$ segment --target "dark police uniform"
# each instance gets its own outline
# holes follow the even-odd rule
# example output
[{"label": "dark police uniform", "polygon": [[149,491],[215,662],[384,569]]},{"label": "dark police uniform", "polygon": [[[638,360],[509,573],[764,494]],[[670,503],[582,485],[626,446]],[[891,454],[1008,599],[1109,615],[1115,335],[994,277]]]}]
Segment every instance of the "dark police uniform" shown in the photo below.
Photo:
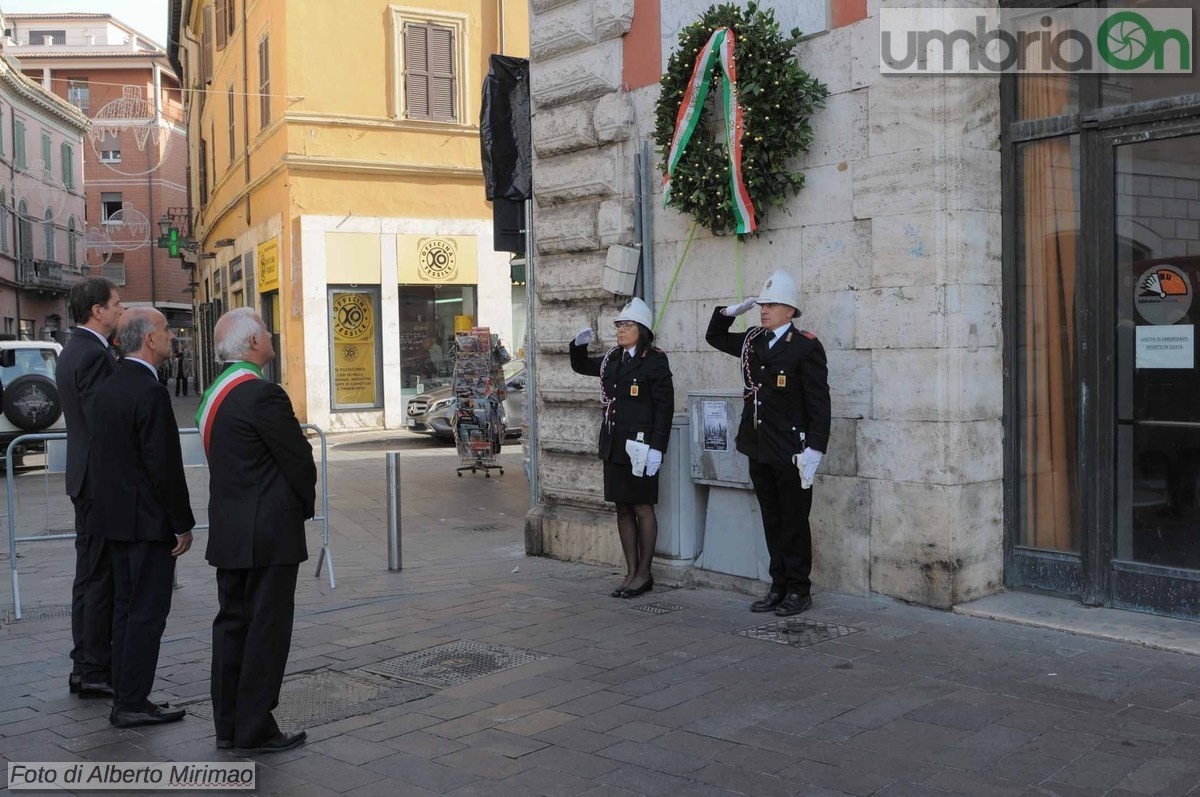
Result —
[{"label": "dark police uniform", "polygon": [[573,370],[583,375],[601,377],[602,399],[605,403],[599,438],[598,457],[604,461],[604,496],[606,501],[635,504],[656,504],[658,497],[658,475],[638,477],[632,475],[630,459],[625,449],[626,440],[638,440],[665,454],[668,443],[674,406],[674,394],[672,376],[666,354],[657,348],[639,349],[631,359],[623,348],[615,347],[602,357],[588,357],[586,347],[571,343],[570,357]]},{"label": "dark police uniform", "polygon": [[[812,333],[790,328],[769,348],[774,331],[755,326],[741,334],[728,331],[735,319],[723,314],[724,307],[715,308],[705,338],[712,347],[743,360],[744,407],[736,442],[737,450],[749,457],[750,474],[760,506],[768,550],[773,591],[810,595],[811,535],[808,519],[812,501],[812,489],[801,489],[800,473],[791,458],[808,447],[826,453],[830,430],[831,414],[826,355],[822,345]],[[742,354],[748,338],[748,351]]]}]

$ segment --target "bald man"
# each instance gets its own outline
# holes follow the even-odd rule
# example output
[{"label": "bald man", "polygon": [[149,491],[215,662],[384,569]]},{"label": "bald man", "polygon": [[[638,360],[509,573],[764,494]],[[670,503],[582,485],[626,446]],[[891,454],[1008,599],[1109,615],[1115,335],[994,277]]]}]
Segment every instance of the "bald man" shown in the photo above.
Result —
[{"label": "bald man", "polygon": [[90,533],[103,535],[110,545],[115,589],[112,656],[113,706],[109,722],[122,728],[178,721],[184,717],[184,709],[167,709],[149,700],[157,666],[160,644],[171,603],[176,558],[191,548],[194,520],[184,471],[178,430],[167,388],[158,381],[158,368],[170,355],[173,335],[160,311],[145,307],[127,309],[117,325],[117,344],[126,357],[95,395],[89,418],[90,452],[89,479],[94,479],[93,506],[89,515]]}]

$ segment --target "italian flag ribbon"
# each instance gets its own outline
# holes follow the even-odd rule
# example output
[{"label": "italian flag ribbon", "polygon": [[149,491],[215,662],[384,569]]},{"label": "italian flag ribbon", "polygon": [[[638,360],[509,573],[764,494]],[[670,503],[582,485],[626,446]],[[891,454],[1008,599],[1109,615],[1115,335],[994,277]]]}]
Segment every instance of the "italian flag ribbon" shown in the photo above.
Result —
[{"label": "italian flag ribbon", "polygon": [[248,381],[262,378],[262,371],[257,365],[244,361],[239,361],[229,365],[226,369],[208,388],[205,392],[195,417],[197,426],[200,431],[206,455],[209,451],[211,430],[218,410],[225,399],[236,386]]},{"label": "italian flag ribbon", "polygon": [[756,230],[755,210],[743,179],[742,168],[742,140],[745,130],[743,111],[738,99],[734,50],[734,33],[727,26],[715,30],[696,58],[695,65],[676,118],[675,129],[667,160],[667,171],[663,181],[665,208],[670,195],[671,178],[699,123],[704,104],[712,82],[714,67],[719,61],[722,71],[722,97],[726,126],[726,148],[729,159],[730,184],[737,234],[745,234]]}]

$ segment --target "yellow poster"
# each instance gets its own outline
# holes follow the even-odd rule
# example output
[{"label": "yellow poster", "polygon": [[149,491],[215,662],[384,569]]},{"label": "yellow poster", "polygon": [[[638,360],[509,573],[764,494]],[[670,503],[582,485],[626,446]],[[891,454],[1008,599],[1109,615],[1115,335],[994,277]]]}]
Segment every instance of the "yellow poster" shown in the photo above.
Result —
[{"label": "yellow poster", "polygon": [[278,290],[279,286],[278,255],[278,241],[274,238],[257,246],[257,258],[258,268],[257,279],[259,292],[266,292]]},{"label": "yellow poster", "polygon": [[333,360],[334,406],[361,405],[373,406],[377,403],[376,370],[376,330],[374,301],[372,294],[357,292],[334,292],[332,297]]}]

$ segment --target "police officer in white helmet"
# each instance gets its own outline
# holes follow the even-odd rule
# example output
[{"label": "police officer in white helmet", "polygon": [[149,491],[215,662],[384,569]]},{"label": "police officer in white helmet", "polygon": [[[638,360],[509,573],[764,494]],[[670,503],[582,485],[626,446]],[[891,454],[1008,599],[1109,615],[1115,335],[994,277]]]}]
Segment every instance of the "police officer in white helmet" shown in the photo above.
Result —
[{"label": "police officer in white helmet", "polygon": [[[580,330],[570,347],[571,366],[579,374],[600,377],[602,412],[598,454],[603,463],[605,500],[616,503],[619,536],[627,568],[625,580],[610,594],[614,597],[629,598],[653,590],[651,567],[657,536],[657,522],[654,507],[658,498],[658,471],[668,444],[674,407],[673,383],[667,355],[653,346],[653,313],[643,300],[634,297],[615,319],[617,345],[598,357],[588,357],[587,348],[594,336],[591,327]],[[647,455],[643,469],[632,461],[628,448]]]},{"label": "police officer in white helmet", "polygon": [[[814,334],[793,327],[793,318],[799,316],[799,289],[788,271],[779,269],[767,279],[759,296],[729,307],[718,306],[713,313],[705,338],[712,347],[741,359],[744,406],[737,438],[737,450],[749,458],[750,474],[760,506],[770,563],[771,586],[766,596],[750,605],[753,612],[769,612],[785,617],[801,613],[811,606],[811,581],[812,546],[809,517],[812,501],[812,483],[828,442],[831,419],[826,353]],[[758,304],[761,324],[742,333],[729,332],[735,318]]]}]

